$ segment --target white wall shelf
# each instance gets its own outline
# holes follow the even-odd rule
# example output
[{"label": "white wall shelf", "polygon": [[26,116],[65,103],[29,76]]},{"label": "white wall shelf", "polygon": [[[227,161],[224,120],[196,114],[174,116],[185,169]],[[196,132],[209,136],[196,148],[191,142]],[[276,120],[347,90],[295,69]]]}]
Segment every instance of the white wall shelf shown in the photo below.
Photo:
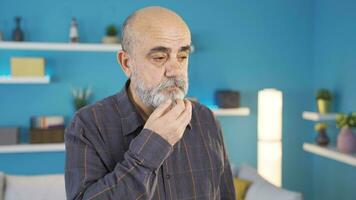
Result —
[{"label": "white wall shelf", "polygon": [[49,84],[50,82],[50,76],[38,77],[20,77],[4,76],[0,76],[0,84]]},{"label": "white wall shelf", "polygon": [[50,144],[27,144],[7,145],[0,145],[0,154],[11,153],[24,153],[43,152],[60,152],[65,151],[65,147],[64,143],[54,143]]},{"label": "white wall shelf", "polygon": [[58,51],[86,51],[107,52],[116,52],[121,49],[121,45],[119,44],[103,44],[97,43],[99,44],[91,43],[56,43],[34,42],[0,42],[0,49],[4,49],[25,50],[37,50]]},{"label": "white wall shelf", "polygon": [[338,161],[346,164],[351,165],[356,167],[356,154],[349,154],[343,153],[337,150],[338,149],[334,146],[322,147],[315,144],[309,143],[304,143],[303,145],[303,149],[308,152],[314,153],[315,154],[321,156]]},{"label": "white wall shelf", "polygon": [[319,114],[321,113],[314,112],[304,111],[302,115],[304,119],[314,121],[331,121],[336,120],[337,113]]},{"label": "white wall shelf", "polygon": [[250,112],[249,108],[243,107],[241,108],[237,108],[221,109],[212,109],[213,113],[217,116],[247,116],[251,113]]}]

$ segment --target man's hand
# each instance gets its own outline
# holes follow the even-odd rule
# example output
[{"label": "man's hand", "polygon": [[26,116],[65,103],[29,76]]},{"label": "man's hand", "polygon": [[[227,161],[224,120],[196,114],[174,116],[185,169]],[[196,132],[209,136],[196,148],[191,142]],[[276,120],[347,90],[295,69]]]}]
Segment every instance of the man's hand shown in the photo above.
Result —
[{"label": "man's hand", "polygon": [[176,104],[171,108],[172,101],[170,100],[162,104],[154,110],[148,119],[144,127],[148,129],[153,131],[158,134],[163,138],[169,142],[172,146],[181,139],[183,135],[185,130],[191,119],[192,111],[192,106],[190,101],[185,99],[186,100],[176,100]]}]

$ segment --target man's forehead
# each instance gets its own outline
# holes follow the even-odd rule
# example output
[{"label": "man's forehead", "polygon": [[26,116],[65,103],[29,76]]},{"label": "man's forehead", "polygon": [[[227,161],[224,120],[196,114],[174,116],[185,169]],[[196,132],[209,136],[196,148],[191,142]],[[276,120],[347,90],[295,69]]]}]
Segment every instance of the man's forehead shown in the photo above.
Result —
[{"label": "man's forehead", "polygon": [[134,30],[136,33],[135,35],[143,40],[147,42],[151,41],[164,44],[165,43],[179,42],[180,43],[189,43],[191,39],[189,28],[187,27],[171,24],[163,26],[162,24],[153,24],[151,25],[143,26]]},{"label": "man's forehead", "polygon": [[137,41],[136,46],[137,47],[146,52],[155,51],[173,52],[177,51],[188,50],[190,49],[191,39],[189,34],[184,33],[180,34],[176,33],[174,34],[170,34],[164,31],[159,31],[154,32],[148,31],[145,33],[137,35],[136,40]]}]

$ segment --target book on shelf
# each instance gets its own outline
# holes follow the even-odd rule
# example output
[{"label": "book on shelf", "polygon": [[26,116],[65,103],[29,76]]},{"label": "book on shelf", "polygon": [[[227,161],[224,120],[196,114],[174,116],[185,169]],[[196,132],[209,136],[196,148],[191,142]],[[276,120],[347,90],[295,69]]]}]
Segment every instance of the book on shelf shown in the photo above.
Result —
[{"label": "book on shelf", "polygon": [[44,77],[45,75],[45,59],[41,57],[12,57],[11,60],[11,76],[16,77]]},{"label": "book on shelf", "polygon": [[56,128],[62,128],[65,126],[64,117],[62,116],[34,116],[32,117],[31,118],[31,128],[45,129]]}]

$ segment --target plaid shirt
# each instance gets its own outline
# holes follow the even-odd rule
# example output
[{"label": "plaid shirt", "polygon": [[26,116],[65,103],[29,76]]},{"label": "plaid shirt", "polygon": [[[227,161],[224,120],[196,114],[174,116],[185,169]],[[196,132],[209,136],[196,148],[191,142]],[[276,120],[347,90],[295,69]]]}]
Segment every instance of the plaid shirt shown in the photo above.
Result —
[{"label": "plaid shirt", "polygon": [[235,194],[232,175],[220,128],[211,111],[201,104],[193,102],[192,118],[181,140],[172,147],[169,143],[156,133],[143,127],[145,123],[127,94],[128,82],[121,92],[106,98],[90,106],[85,107],[76,113],[70,125],[66,130],[65,138],[66,154],[65,182],[66,184],[67,200],[87,200],[91,199],[110,200],[135,200],[139,199],[170,200],[189,200],[193,199],[216,200],[220,199],[235,200]]}]

